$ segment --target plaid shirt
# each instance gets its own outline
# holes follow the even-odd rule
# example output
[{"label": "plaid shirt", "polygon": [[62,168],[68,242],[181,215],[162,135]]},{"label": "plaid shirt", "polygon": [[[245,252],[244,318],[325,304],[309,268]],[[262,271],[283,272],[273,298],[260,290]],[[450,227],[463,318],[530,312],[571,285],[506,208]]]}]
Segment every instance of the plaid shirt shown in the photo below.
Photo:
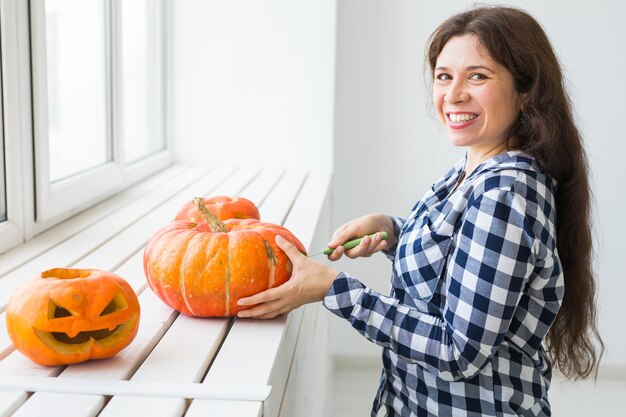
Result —
[{"label": "plaid shirt", "polygon": [[373,417],[383,404],[389,416],[550,416],[547,392],[551,377],[551,366],[541,345],[557,313],[564,293],[563,278],[555,240],[555,181],[541,172],[534,158],[519,151],[511,151],[492,158],[479,165],[455,191],[466,160],[461,160],[424,195],[406,219],[394,218],[398,244],[385,253],[392,261],[391,294],[386,296],[377,293],[346,273],[339,273],[324,300],[325,307],[335,314],[346,319],[365,337],[383,348],[383,372],[372,412]]}]

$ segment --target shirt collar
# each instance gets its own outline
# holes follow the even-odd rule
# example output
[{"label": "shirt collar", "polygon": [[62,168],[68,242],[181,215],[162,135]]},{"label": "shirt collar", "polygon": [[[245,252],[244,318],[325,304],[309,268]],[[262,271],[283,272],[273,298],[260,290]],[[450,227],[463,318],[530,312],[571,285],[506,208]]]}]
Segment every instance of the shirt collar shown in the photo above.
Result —
[{"label": "shirt collar", "polygon": [[[496,171],[504,169],[513,169],[533,171],[540,171],[536,162],[533,157],[520,150],[512,150],[497,155],[482,162],[469,174],[467,178],[470,179],[475,177],[487,171]],[[462,160],[463,164],[463,169],[465,169],[465,165],[467,161],[467,156]]]}]

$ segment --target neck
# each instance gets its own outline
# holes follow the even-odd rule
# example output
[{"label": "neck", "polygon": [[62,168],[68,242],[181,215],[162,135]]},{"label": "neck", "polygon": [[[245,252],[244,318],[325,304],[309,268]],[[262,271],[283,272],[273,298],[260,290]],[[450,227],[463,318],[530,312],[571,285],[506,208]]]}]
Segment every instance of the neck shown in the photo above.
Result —
[{"label": "neck", "polygon": [[477,166],[486,160],[491,158],[495,156],[508,151],[509,149],[505,142],[492,148],[483,149],[468,148],[466,165],[465,170],[466,175],[468,175],[475,170]]}]

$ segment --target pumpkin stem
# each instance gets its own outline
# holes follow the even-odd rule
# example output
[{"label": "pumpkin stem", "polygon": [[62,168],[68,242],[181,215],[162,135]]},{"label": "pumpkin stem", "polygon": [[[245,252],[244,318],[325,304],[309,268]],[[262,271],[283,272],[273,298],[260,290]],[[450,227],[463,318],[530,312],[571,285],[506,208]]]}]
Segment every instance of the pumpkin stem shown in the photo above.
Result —
[{"label": "pumpkin stem", "polygon": [[204,204],[204,200],[200,197],[195,197],[193,200],[194,204],[198,213],[207,224],[212,232],[228,232],[228,229],[224,223],[215,215],[208,210]]}]

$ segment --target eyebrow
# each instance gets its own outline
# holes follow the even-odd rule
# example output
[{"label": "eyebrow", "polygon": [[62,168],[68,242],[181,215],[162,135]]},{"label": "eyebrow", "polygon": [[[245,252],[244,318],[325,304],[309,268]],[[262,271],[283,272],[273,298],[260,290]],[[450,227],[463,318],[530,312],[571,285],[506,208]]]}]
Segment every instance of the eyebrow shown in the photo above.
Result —
[{"label": "eyebrow", "polygon": [[[477,66],[470,66],[466,67],[466,70],[472,70],[483,69],[493,73],[496,71],[494,71],[488,67],[483,66],[479,65],[475,65]],[[436,67],[435,70],[440,71],[448,71],[449,69],[448,67],[440,66],[438,67]]]}]

